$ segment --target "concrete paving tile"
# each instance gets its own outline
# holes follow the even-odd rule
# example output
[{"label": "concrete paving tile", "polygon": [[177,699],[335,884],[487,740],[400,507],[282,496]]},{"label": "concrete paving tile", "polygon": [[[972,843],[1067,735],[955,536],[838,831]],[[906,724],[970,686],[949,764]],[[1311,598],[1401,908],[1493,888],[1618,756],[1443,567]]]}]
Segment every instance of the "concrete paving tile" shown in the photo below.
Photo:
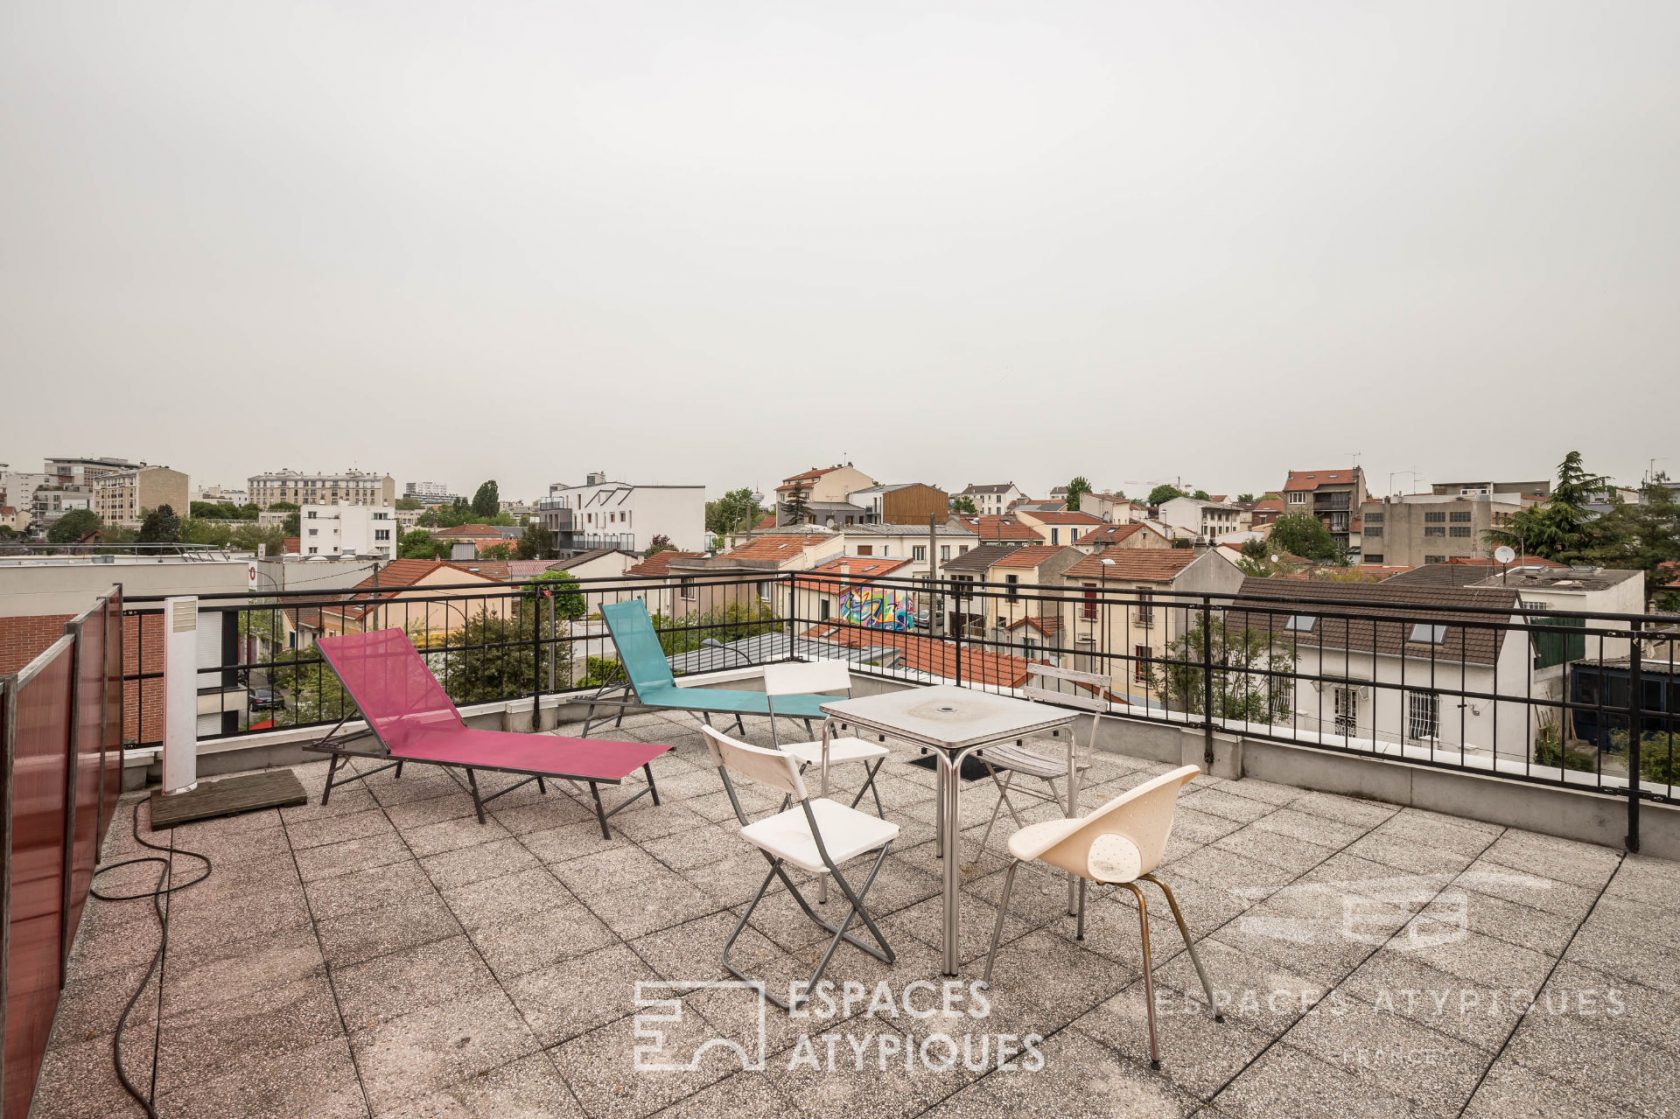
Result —
[{"label": "concrete paving tile", "polygon": [[1559,1082],[1525,1069],[1508,1059],[1500,1059],[1489,1071],[1464,1112],[1465,1119],[1600,1119],[1604,1114],[1603,1104],[1589,1095],[1576,1092]]},{"label": "concrete paving tile", "polygon": [[783,1119],[787,1111],[787,1103],[762,1074],[741,1072],[679,1101],[658,1113],[659,1119],[716,1119],[720,1116],[728,1116],[732,1119]]},{"label": "concrete paving tile", "polygon": [[1474,984],[1536,989],[1543,983],[1555,962],[1551,957],[1511,943],[1464,929],[1463,925],[1428,914],[1416,918],[1381,951],[1388,953],[1398,953]]},{"label": "concrete paving tile", "polygon": [[[614,933],[625,939],[634,939],[658,930],[683,923],[721,908],[720,903],[674,873],[667,871],[642,883],[621,887],[611,892],[577,891],[580,898]],[[564,863],[554,869],[563,869]]]},{"label": "concrete paving tile", "polygon": [[337,969],[393,952],[458,935],[463,930],[441,898],[432,893],[417,893],[404,896],[384,906],[360,911],[327,921],[318,921],[316,928],[326,959]]},{"label": "concrete paving tile", "polygon": [[307,926],[298,926],[248,939],[228,939],[187,954],[171,952],[165,968],[164,1016],[178,1012],[230,1000],[251,1000],[262,992],[283,987],[324,973],[324,962],[314,930]]},{"label": "concrete paving tile", "polygon": [[[1179,997],[1170,989],[1156,988],[1156,1037],[1163,1074],[1177,1087],[1201,1099],[1208,1098],[1244,1068],[1272,1041],[1272,1036],[1250,1029],[1233,1016],[1217,1023],[1204,1004]],[[1138,1066],[1147,1067],[1150,1059],[1148,1024],[1143,986],[1140,979],[1074,1021],[1072,1028],[1093,1037]]]},{"label": "concrete paving tile", "polygon": [[1500,1049],[1524,1012],[1531,994],[1516,986],[1469,982],[1458,976],[1432,968],[1402,953],[1378,953],[1356,970],[1330,996],[1332,1000],[1355,999],[1493,1053]]},{"label": "concrete paving tile", "polygon": [[[686,1013],[678,1020],[657,1022],[658,1037],[636,1037],[633,1017],[620,1018],[570,1040],[548,1052],[585,1111],[593,1119],[639,1119],[686,1098],[744,1068],[741,1055],[718,1046],[701,1048],[717,1034],[697,1013]],[[685,1068],[693,1061],[696,1067],[682,1071],[653,1070],[648,1065]]]},{"label": "concrete paving tile", "polygon": [[307,882],[303,888],[315,921],[326,921],[368,909],[382,907],[411,894],[434,892],[435,888],[416,860],[410,859]]},{"label": "concrete paving tile", "polygon": [[1363,799],[1313,791],[1306,791],[1289,803],[1290,809],[1369,829],[1379,825],[1399,812],[1398,806]]},{"label": "concrete paving tile", "polygon": [[410,1101],[380,1115],[377,1119],[569,1119],[583,1114],[565,1083],[547,1055],[539,1053],[523,1057],[497,1068],[470,1077],[424,1098]]},{"label": "concrete paving tile", "polygon": [[509,998],[497,987],[480,994],[419,1010],[352,1035],[351,1042],[366,1094],[377,1115],[537,1051],[538,1045]]},{"label": "concrete paving tile", "polygon": [[528,914],[512,923],[498,922],[470,930],[470,936],[488,964],[502,982],[607,944],[613,940],[613,932],[586,907],[576,903]]},{"label": "concrete paving tile", "polygon": [[549,865],[571,861],[620,848],[627,842],[616,835],[609,839],[602,837],[597,823],[592,818],[575,823],[520,834],[519,839],[536,858]]},{"label": "concrete paving tile", "polygon": [[[1076,1119],[1173,1119],[1193,1113],[1199,1102],[1165,1077],[1120,1056],[1099,1041],[1072,1028],[1040,1043],[1037,1048],[1042,1057],[1042,1068],[1030,1060],[1019,1060],[1017,1067],[991,1072],[946,1098],[925,1114],[938,1119],[1016,1119],[1029,1115],[1052,1115]],[[934,1080],[921,1090],[925,1094],[944,1085]]]},{"label": "concrete paving tile", "polygon": [[1411,837],[1394,835],[1376,831],[1363,835],[1345,848],[1345,853],[1389,866],[1400,872],[1427,874],[1455,874],[1467,868],[1475,859],[1471,853],[1448,847],[1438,847]]},{"label": "concrete paving tile", "polygon": [[1366,833],[1369,829],[1286,807],[1255,820],[1250,826],[1254,829],[1273,832],[1320,846],[1326,846],[1339,849],[1344,847]]},{"label": "concrete paving tile", "polygon": [[1524,872],[1484,860],[1477,860],[1454,883],[1458,887],[1577,920],[1587,914],[1598,896],[1598,892]]},{"label": "concrete paving tile", "polygon": [[[737,923],[740,914],[726,911],[711,914],[634,939],[629,944],[661,977],[673,980],[721,980],[729,978],[719,959],[726,939]],[[753,961],[780,951],[776,944],[750,925],[737,940],[734,956],[744,969]]]},{"label": "concrete paving tile", "polygon": [[413,856],[405,842],[394,831],[369,838],[294,851],[297,872],[305,884],[336,876],[358,872],[385,865],[409,861]]},{"label": "concrete paving tile", "polygon": [[159,1049],[158,1080],[160,1093],[177,1091],[187,1086],[231,1072],[257,1070],[274,1063],[278,1058],[343,1033],[332,990],[324,975],[314,975],[282,986],[266,988],[247,997],[187,1005],[167,1000]]},{"label": "concrete paving tile", "polygon": [[285,828],[293,849],[300,850],[331,844],[341,844],[347,841],[366,839],[393,833],[395,829],[381,808],[373,807],[362,811],[316,820],[289,822]]},{"label": "concrete paving tile", "polygon": [[246,1067],[160,1095],[156,1103],[160,1114],[187,1119],[225,1119],[234,1115],[246,1119],[352,1119],[369,1115],[346,1041],[341,1037],[320,1041],[267,1062]]},{"label": "concrete paving tile", "polygon": [[1226,851],[1271,864],[1297,874],[1306,872],[1335,853],[1335,849],[1293,836],[1260,828],[1257,822],[1216,840],[1211,846],[1212,850]]},{"label": "concrete paving tile", "polygon": [[483,880],[441,891],[441,895],[465,927],[472,928],[514,923],[532,914],[575,903],[576,899],[544,866],[539,866],[502,877]]},{"label": "concrete paving tile", "polygon": [[504,981],[504,986],[542,1046],[546,1048],[581,1035],[636,1010],[636,982],[659,980],[659,976],[628,945],[613,943],[602,948],[534,970]]},{"label": "concrete paving tile", "polygon": [[584,899],[663,878],[681,879],[677,874],[631,842],[620,840],[602,850],[554,864],[554,873],[567,888]]},{"label": "concrete paving tile", "polygon": [[1469,1099],[1493,1054],[1429,1029],[1416,1022],[1356,1000],[1325,1000],[1316,1006],[1285,1036],[1284,1045],[1307,1051],[1327,1063],[1344,1068],[1391,1096],[1407,1099],[1428,1114],[1456,1115]]},{"label": "concrete paving tile", "polygon": [[538,860],[515,838],[510,837],[425,857],[420,860],[422,867],[438,888],[442,890],[506,876],[538,866]]},{"label": "concrete paving tile", "polygon": [[1212,1102],[1223,1113],[1244,1119],[1410,1119],[1419,1113],[1413,1104],[1344,1068],[1333,1065],[1290,1045],[1273,1045],[1216,1095]]},{"label": "concrete paving tile", "polygon": [[1534,1011],[1525,1016],[1505,1052],[1505,1058],[1532,1073],[1561,1082],[1579,1094],[1597,1100],[1606,1113],[1655,1116],[1672,1114],[1672,1093],[1652,1090],[1654,1085],[1672,1085],[1680,1081],[1680,1059],[1672,1050],[1649,1043],[1648,1032],[1602,1012],[1602,1003],[1594,1002],[1594,1013],[1582,1013],[1579,1004],[1563,998],[1549,1004],[1543,997]]},{"label": "concrete paving tile", "polygon": [[352,1033],[374,1027],[417,1010],[480,993],[494,984],[494,977],[467,936],[459,935],[382,955],[366,961],[334,969],[333,981],[346,1028]]},{"label": "concrete paving tile", "polygon": [[1516,829],[1508,829],[1481,856],[1491,862],[1596,891],[1602,889],[1621,863],[1622,852],[1609,848]]},{"label": "concrete paving tile", "polygon": [[1566,961],[1634,982],[1645,984],[1671,994],[1680,993],[1680,950],[1670,949],[1655,941],[1625,936],[1610,926],[1599,924],[1582,927],[1563,955]]},{"label": "concrete paving tile", "polygon": [[458,850],[476,845],[509,838],[510,833],[493,818],[481,825],[474,814],[452,818],[421,826],[404,829],[403,835],[414,855],[420,858]]}]

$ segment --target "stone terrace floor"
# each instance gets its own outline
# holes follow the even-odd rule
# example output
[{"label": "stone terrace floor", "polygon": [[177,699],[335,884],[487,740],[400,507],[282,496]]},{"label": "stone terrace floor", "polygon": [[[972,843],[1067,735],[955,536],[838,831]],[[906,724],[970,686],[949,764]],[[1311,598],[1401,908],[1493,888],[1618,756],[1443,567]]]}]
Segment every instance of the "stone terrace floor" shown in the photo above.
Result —
[{"label": "stone terrace floor", "polygon": [[[216,860],[210,880],[175,896],[161,1003],[153,984],[124,1036],[127,1065],[144,1085],[157,1047],[157,1109],[169,1119],[241,1116],[349,1117],[700,1116],[1265,1116],[1674,1114],[1680,1086],[1680,865],[1471,821],[1249,780],[1196,779],[1182,798],[1166,863],[1228,1016],[1214,1024],[1165,905],[1151,905],[1163,1071],[1148,1069],[1136,910],[1127,892],[1091,895],[1087,940],[1077,944],[1061,881],[1021,872],[985,1019],[891,1016],[882,1005],[794,1021],[769,1007],[763,1071],[742,1071],[740,1056],[714,1045],[689,1072],[635,1071],[636,981],[721,979],[718,951],[766,865],[743,841],[691,720],[642,714],[611,734],[677,746],[655,766],[665,805],[646,802],[613,819],[622,834],[603,842],[591,815],[571,794],[522,790],[494,803],[491,823],[480,827],[455,776],[426,766],[336,791],[328,808],[318,804],[326,763],[297,767],[312,804],[177,828],[173,842]],[[111,1070],[111,1029],[157,943],[149,904],[90,902],[35,1102],[35,1119],[136,1114]],[[867,985],[936,978],[940,921],[932,777],[899,745],[880,777],[889,813],[904,829],[870,898],[899,960],[893,969],[842,946],[828,976]],[[737,950],[750,967],[780,985],[809,973],[822,936],[781,893],[766,902]],[[744,990],[696,989],[682,995],[682,1021],[665,1024],[669,1058],[685,1058],[711,1037],[756,1041],[755,1001]],[[994,852],[964,870],[963,978],[978,978],[1005,861]],[[1086,781],[1089,807],[1168,767],[1104,753]],[[994,1035],[1041,1033],[1042,1068],[996,1069]],[[960,1038],[978,1067],[939,1067],[950,1048],[931,1042],[929,1064],[906,1066],[902,1051],[939,1032]],[[965,786],[965,851],[969,858],[994,795],[988,781]],[[133,854],[128,797],[113,825],[108,858]],[[108,874],[108,890],[149,881],[149,868]]]}]

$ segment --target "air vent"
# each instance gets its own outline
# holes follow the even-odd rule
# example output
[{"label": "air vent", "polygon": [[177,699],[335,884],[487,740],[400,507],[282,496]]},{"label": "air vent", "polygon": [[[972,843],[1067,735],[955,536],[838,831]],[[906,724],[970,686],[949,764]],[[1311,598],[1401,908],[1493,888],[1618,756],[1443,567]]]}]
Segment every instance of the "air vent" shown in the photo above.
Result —
[{"label": "air vent", "polygon": [[172,631],[178,633],[194,632],[196,628],[197,600],[188,600],[177,603],[172,613]]}]

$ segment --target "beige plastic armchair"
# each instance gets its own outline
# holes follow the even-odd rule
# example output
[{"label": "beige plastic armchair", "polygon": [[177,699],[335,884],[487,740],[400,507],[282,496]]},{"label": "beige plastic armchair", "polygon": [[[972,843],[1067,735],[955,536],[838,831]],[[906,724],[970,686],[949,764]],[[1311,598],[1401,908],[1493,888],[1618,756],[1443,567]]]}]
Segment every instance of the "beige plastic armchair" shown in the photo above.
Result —
[{"label": "beige plastic armchair", "polygon": [[1159,1070],[1147,902],[1136,881],[1148,881],[1159,887],[1165,896],[1217,1021],[1223,1021],[1207,974],[1199,958],[1176,898],[1168,885],[1153,874],[1165,851],[1180,789],[1201,771],[1195,766],[1185,766],[1151,780],[1115,798],[1085,816],[1037,823],[1015,832],[1008,843],[1012,860],[1007,871],[983,979],[989,987],[1015,874],[1022,863],[1036,861],[1078,877],[1076,939],[1084,940],[1084,916],[1087,882],[1118,885],[1136,896],[1140,922],[1151,1067]]}]

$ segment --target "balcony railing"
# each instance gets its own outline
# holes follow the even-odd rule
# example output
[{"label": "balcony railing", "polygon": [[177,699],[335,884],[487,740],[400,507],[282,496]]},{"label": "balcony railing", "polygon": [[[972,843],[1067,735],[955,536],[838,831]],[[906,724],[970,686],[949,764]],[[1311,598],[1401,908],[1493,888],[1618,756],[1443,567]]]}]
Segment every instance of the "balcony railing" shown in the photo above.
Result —
[{"label": "balcony railing", "polygon": [[[620,679],[616,652],[599,616],[602,604],[636,598],[645,601],[676,674],[689,675],[787,660],[845,657],[861,672],[908,683],[954,680],[990,690],[1012,691],[1026,682],[1028,657],[1104,674],[1114,715],[1201,732],[1211,764],[1216,732],[1392,761],[1469,771],[1627,798],[1629,846],[1637,845],[1640,800],[1674,801],[1680,739],[1680,618],[1397,603],[1391,599],[1348,600],[1307,583],[1264,597],[1022,584],[992,587],[968,581],[876,579],[831,602],[796,587],[794,572],[662,580],[615,578],[581,581],[546,596],[538,584],[459,585],[389,592],[375,603],[312,593],[204,596],[199,616],[222,621],[226,663],[200,665],[201,682],[225,697],[215,739],[335,723],[352,709],[311,644],[322,633],[393,626],[407,630],[457,704],[484,703],[578,695]],[[162,670],[148,635],[160,622],[161,601],[136,597],[123,615],[132,662],[125,664],[124,743],[141,748],[158,742]],[[995,623],[1025,613],[1053,622],[1024,635]]]}]

